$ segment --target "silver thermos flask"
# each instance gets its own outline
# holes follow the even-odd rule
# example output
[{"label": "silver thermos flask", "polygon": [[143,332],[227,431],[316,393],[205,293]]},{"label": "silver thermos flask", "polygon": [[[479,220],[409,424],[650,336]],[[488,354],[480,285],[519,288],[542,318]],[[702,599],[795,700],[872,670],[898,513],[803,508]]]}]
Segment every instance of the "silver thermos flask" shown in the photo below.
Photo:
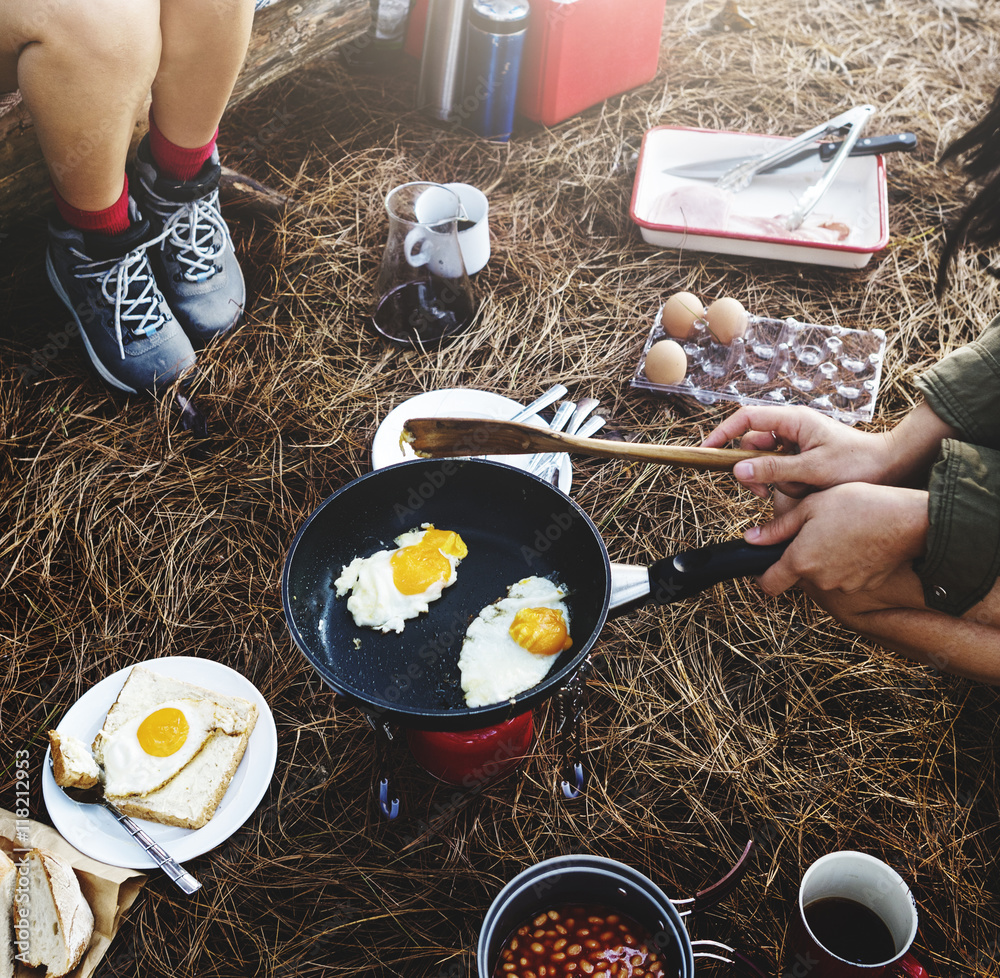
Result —
[{"label": "silver thermos flask", "polygon": [[417,107],[442,120],[449,120],[461,88],[464,46],[464,32],[468,0],[429,0],[417,92]]},{"label": "silver thermos flask", "polygon": [[495,141],[508,141],[512,132],[521,59],[530,11],[527,0],[471,0],[467,24],[465,66],[462,99],[456,107],[456,114],[465,126],[484,138]]}]

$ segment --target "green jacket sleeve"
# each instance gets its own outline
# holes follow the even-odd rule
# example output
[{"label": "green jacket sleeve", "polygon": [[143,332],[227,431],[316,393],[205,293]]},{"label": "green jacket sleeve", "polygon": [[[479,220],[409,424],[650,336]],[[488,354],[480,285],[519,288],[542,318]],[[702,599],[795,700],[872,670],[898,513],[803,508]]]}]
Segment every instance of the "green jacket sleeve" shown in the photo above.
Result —
[{"label": "green jacket sleeve", "polygon": [[1000,448],[1000,315],[990,323],[976,340],[952,353],[918,378],[916,384],[935,413],[943,420],[960,431],[964,441],[992,448]]},{"label": "green jacket sleeve", "polygon": [[936,414],[961,433],[961,440],[945,440],[929,481],[929,529],[926,555],[913,566],[921,580],[927,606],[955,616],[963,614],[992,589],[1000,572],[1000,316],[991,322],[978,339],[948,356],[917,379],[917,385]]},{"label": "green jacket sleeve", "polygon": [[943,442],[941,455],[933,467],[929,484],[929,527],[926,555],[914,564],[914,569],[920,578],[927,606],[954,616],[961,615],[990,592],[1000,572],[1000,451],[950,439]]}]

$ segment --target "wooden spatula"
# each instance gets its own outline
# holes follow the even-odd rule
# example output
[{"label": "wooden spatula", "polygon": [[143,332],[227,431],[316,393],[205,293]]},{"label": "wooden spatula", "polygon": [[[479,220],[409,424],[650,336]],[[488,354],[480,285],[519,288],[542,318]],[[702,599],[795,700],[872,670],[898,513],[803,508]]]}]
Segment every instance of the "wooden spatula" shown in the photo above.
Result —
[{"label": "wooden spatula", "polygon": [[522,423],[476,418],[412,418],[404,423],[401,437],[421,457],[471,456],[493,454],[531,454],[541,452],[568,452],[600,457],[676,465],[708,470],[728,470],[741,460],[775,453],[740,450],[619,442],[569,435]]}]

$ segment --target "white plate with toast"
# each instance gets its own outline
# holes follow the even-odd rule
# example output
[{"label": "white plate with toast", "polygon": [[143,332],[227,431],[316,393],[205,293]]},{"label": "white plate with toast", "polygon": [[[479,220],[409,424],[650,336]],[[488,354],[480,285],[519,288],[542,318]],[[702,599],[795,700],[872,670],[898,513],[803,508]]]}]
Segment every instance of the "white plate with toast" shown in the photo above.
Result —
[{"label": "white plate with toast", "polygon": [[[257,720],[243,756],[213,817],[200,829],[187,829],[140,819],[135,820],[180,863],[210,851],[230,837],[251,816],[267,791],[277,760],[277,734],[273,716],[264,697],[248,679],[223,663],[195,657],[178,656],[149,660],[140,664],[153,672],[210,689],[224,695],[241,697],[257,705]],[[88,856],[118,867],[141,869],[157,868],[155,863],[108,812],[97,806],[79,805],[68,798],[54,782],[47,751],[42,774],[42,793],[52,823],[68,842]],[[110,675],[87,691],[67,712],[56,729],[62,735],[70,735],[90,745],[100,731],[131,670],[131,666]]]}]

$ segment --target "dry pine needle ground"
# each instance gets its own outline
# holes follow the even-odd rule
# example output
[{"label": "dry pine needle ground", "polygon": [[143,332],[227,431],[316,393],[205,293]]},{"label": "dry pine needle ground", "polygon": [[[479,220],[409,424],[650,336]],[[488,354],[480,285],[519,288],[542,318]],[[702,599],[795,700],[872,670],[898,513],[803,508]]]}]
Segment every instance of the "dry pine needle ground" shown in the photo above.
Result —
[{"label": "dry pine needle ground", "polygon": [[[933,976],[1000,975],[996,691],[909,664],[844,631],[800,595],[766,600],[750,581],[731,583],[673,607],[644,609],[605,626],[589,687],[583,741],[590,778],[585,799],[566,805],[554,793],[558,747],[549,706],[536,710],[537,747],[516,778],[459,795],[416,771],[401,746],[392,757],[405,808],[396,823],[381,822],[371,808],[372,736],[359,713],[325,688],[287,638],[278,589],[283,557],[296,528],[324,497],[368,468],[372,434],[387,410],[413,393],[445,386],[481,387],[527,401],[554,381],[601,400],[611,431],[695,443],[726,409],[641,394],[628,385],[654,310],[674,290],[741,297],[754,312],[887,331],[888,349],[876,425],[890,424],[913,404],[913,375],[975,335],[999,308],[988,256],[966,254],[941,305],[931,295],[942,225],[966,199],[960,177],[935,163],[943,147],[976,119],[996,87],[1000,9],[986,0],[746,0],[752,30],[717,30],[721,3],[669,1],[656,80],[547,130],[522,123],[509,144],[492,146],[413,111],[414,65],[393,76],[349,73],[335,57],[277,85],[223,121],[224,162],[291,195],[301,207],[277,227],[234,217],[234,232],[253,298],[244,327],[206,353],[199,402],[211,420],[207,439],[182,430],[166,404],[118,402],[87,371],[42,272],[42,224],[20,229],[0,245],[0,731],[5,759],[27,744],[34,755],[33,806],[40,819],[41,735],[86,689],[118,668],[154,656],[189,654],[218,658],[249,676],[271,703],[279,731],[279,763],[266,800],[238,834],[189,866],[206,886],[191,900],[154,875],[100,969],[105,976],[461,975],[471,968],[479,921],[500,886],[529,863],[566,851],[594,851],[645,869],[670,895],[688,896],[719,875],[752,835],[759,846],[745,884],[690,929],[778,960],[799,876],[811,860],[831,848],[861,848],[887,859],[910,881],[922,912],[917,948]],[[873,102],[879,132],[916,131],[917,152],[888,158],[891,242],[864,270],[848,271],[658,250],[643,244],[627,213],[643,132],[661,124],[796,134],[858,102]],[[387,348],[366,329],[386,228],[382,200],[393,184],[413,179],[471,181],[490,196],[494,258],[474,282],[483,308],[473,332],[428,355]],[[598,523],[613,560],[644,562],[675,549],[736,536],[767,511],[725,476],[580,460],[572,494]],[[7,764],[0,789],[12,799],[13,771]]]}]

